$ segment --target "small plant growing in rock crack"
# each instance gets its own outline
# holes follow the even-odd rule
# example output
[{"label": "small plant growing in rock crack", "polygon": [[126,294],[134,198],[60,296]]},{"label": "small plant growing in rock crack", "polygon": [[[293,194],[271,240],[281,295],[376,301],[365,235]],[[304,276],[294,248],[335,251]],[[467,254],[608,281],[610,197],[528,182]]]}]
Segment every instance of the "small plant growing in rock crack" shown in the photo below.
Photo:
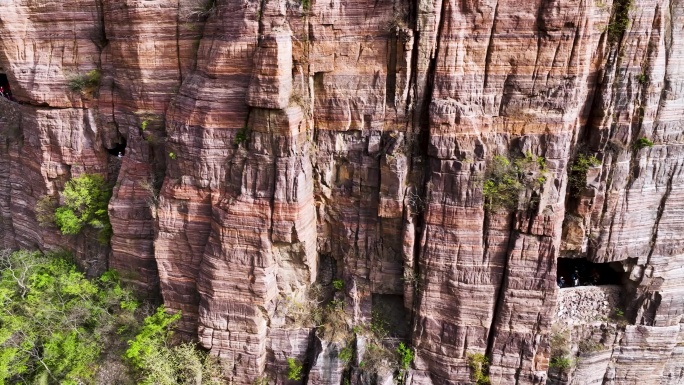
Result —
[{"label": "small plant growing in rock crack", "polygon": [[415,271],[407,269],[406,268],[404,272],[404,276],[402,279],[404,282],[409,284],[413,287],[414,291],[414,292],[419,293],[422,289],[422,283],[420,277]]},{"label": "small plant growing in rock crack", "polygon": [[169,152],[168,155],[170,159],[175,160],[177,159],[177,155],[173,152]]},{"label": "small plant growing in rock crack", "polygon": [[549,368],[556,369],[560,371],[560,372],[564,372],[574,366],[574,361],[571,359],[567,357],[563,356],[559,356],[555,357],[551,357],[549,364]]},{"label": "small plant growing in rock crack", "polygon": [[270,379],[268,376],[262,376],[258,377],[253,381],[251,385],[269,385],[271,380]]},{"label": "small plant growing in rock crack", "polygon": [[587,339],[580,341],[578,347],[580,352],[586,354],[587,354],[599,351],[603,348],[603,344],[600,343],[592,340],[593,339]]},{"label": "small plant growing in rock crack", "polygon": [[247,127],[245,126],[237,132],[234,139],[234,143],[238,146],[239,146],[244,143],[246,143],[249,139],[249,132]]},{"label": "small plant growing in rock crack", "polygon": [[306,11],[310,10],[311,4],[311,0],[301,0],[301,2],[302,8]]},{"label": "small plant growing in rock crack", "polygon": [[288,369],[287,372],[287,377],[289,380],[298,381],[302,379],[303,375],[303,364],[294,358],[287,358]]},{"label": "small plant growing in rock crack", "polygon": [[340,291],[344,289],[344,281],[340,279],[337,279],[332,281],[333,288],[337,291]]},{"label": "small plant growing in rock crack", "polygon": [[406,201],[408,205],[415,213],[419,213],[423,211],[428,204],[422,199],[420,195],[419,195],[413,191],[408,191],[406,194]]},{"label": "small plant growing in rock crack", "polygon": [[68,81],[68,86],[71,91],[76,92],[86,93],[90,93],[96,89],[100,85],[101,74],[99,70],[95,69],[83,74],[78,75],[71,77]]},{"label": "small plant growing in rock crack", "polygon": [[634,144],[635,149],[640,150],[640,149],[648,147],[649,148],[653,146],[654,142],[644,137],[637,139],[635,143]]},{"label": "small plant growing in rock crack", "polygon": [[619,327],[625,327],[628,323],[625,312],[621,308],[617,307],[615,307],[611,316],[612,319],[616,322]]},{"label": "small plant growing in rock crack", "polygon": [[601,163],[595,156],[580,153],[575,160],[569,169],[570,173],[568,180],[568,184],[572,192],[574,197],[578,197],[587,185],[586,179],[588,170],[592,167],[600,165]]},{"label": "small plant growing in rock crack", "polygon": [[396,351],[399,355],[399,360],[400,370],[407,371],[410,365],[414,359],[414,353],[412,349],[406,346],[402,341],[397,348]]},{"label": "small plant growing in rock crack", "polygon": [[378,311],[373,310],[371,314],[371,318],[370,331],[376,336],[379,341],[383,340],[389,333],[388,329],[390,324],[383,314]]},{"label": "small plant growing in rock crack", "polygon": [[644,84],[647,82],[648,78],[648,76],[644,73],[640,73],[636,78],[639,84]]},{"label": "small plant growing in rock crack", "polygon": [[484,354],[480,353],[467,353],[467,359],[468,365],[471,370],[471,377],[475,385],[490,385],[491,383],[489,376],[489,360]]},{"label": "small plant growing in rock crack", "polygon": [[503,209],[510,210],[517,208],[520,195],[526,189],[530,189],[534,191],[539,191],[546,180],[547,169],[544,157],[536,157],[528,151],[524,157],[517,158],[512,161],[505,157],[500,155],[494,156],[492,160],[487,167],[487,175],[483,187],[483,193],[486,210],[498,211]]},{"label": "small plant growing in rock crack", "polygon": [[338,359],[344,363],[345,365],[347,364],[352,360],[353,356],[353,348],[350,346],[345,346],[338,354]]}]

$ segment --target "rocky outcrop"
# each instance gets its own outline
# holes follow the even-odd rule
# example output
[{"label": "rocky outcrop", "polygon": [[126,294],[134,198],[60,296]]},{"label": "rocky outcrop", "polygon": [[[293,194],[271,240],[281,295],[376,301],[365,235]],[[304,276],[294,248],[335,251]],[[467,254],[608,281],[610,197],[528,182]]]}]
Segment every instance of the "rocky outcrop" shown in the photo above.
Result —
[{"label": "rocky outcrop", "polygon": [[[233,383],[285,382],[288,357],[303,363],[307,384],[387,382],[400,377],[408,384],[469,384],[474,376],[468,357],[478,352],[488,357],[491,384],[578,384],[676,384],[682,381],[684,286],[682,136],[684,96],[684,3],[678,0],[509,2],[405,1],[85,0],[57,3],[10,0],[0,15],[0,65],[18,102],[0,100],[0,238],[5,247],[67,248],[75,252],[82,266],[94,274],[109,266],[150,296],[160,291],[167,307],[183,314],[179,329],[221,358]],[[108,246],[100,246],[91,234],[64,237],[53,227],[39,227],[35,206],[44,195],[57,200],[66,180],[85,172],[107,174],[115,189],[108,209],[114,233]],[[557,289],[557,258],[585,258],[626,272],[623,284],[609,289],[587,288]],[[514,165],[515,193],[502,199],[491,179],[499,159]],[[343,308],[342,337],[331,342],[325,330],[328,307]],[[400,340],[416,349],[409,371],[401,371],[392,352]],[[90,73],[100,78],[97,85],[76,87],[73,82]],[[570,369],[557,367],[558,351],[576,364]],[[385,350],[372,345],[373,335],[384,335]],[[107,151],[126,145],[122,159]],[[347,361],[339,358],[346,347],[354,351]],[[375,377],[369,361],[384,368]],[[308,314],[305,322],[291,313]],[[621,320],[611,318],[620,306]]]}]

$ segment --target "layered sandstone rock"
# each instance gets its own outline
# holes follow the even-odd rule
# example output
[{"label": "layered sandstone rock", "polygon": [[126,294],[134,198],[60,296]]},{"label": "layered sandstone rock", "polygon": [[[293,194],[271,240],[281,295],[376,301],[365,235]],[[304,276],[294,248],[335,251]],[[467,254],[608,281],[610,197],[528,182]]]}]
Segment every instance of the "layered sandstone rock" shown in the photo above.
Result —
[{"label": "layered sandstone rock", "polygon": [[[556,384],[677,384],[683,380],[683,190],[681,138],[684,124],[684,4],[680,0],[589,1],[400,1],[189,0],[41,2],[10,0],[0,14],[0,64],[20,104],[0,99],[0,238],[5,247],[67,248],[76,252],[83,266],[96,274],[106,263],[151,296],[159,286],[167,308],[184,313],[178,329],[223,359],[231,381],[242,385],[265,379],[283,384],[288,357],[304,363],[307,384],[388,383],[401,374],[407,384],[471,384],[469,354],[482,353],[490,359],[489,373],[492,384],[541,384],[548,377]],[[90,234],[67,239],[53,227],[38,227],[35,203],[45,195],[57,199],[65,181],[84,172],[104,173],[116,184],[109,211],[114,233],[109,247],[99,246]],[[487,205],[482,191],[495,157],[542,159],[541,181],[522,189],[515,205],[502,209]],[[609,263],[627,273],[623,285],[609,289],[587,288],[557,289],[555,282],[558,257]],[[400,373],[393,362],[376,376],[363,363],[373,361],[373,349],[365,346],[362,327],[376,323],[378,311],[389,317],[386,344],[392,350],[400,340],[413,345],[416,356],[408,373]],[[330,341],[316,320],[332,297],[344,306],[346,338]],[[557,327],[567,331],[566,352],[578,364],[566,371],[549,368]],[[100,73],[99,88],[72,91],[70,81],[95,69]],[[312,318],[298,323],[288,311],[303,302]],[[616,322],[610,318],[619,290],[626,319]],[[355,350],[349,365],[338,357],[345,346]],[[580,173],[577,160],[593,156],[598,159]],[[125,143],[125,155],[120,159],[107,151]]]}]

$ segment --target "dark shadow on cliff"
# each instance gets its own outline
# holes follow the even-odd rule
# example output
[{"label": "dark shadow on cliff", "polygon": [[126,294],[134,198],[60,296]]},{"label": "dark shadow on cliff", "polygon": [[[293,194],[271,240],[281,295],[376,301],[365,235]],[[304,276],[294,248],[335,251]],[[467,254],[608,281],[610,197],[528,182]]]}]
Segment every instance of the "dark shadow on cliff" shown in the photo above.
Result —
[{"label": "dark shadow on cliff", "polygon": [[557,278],[559,287],[563,288],[567,287],[599,285],[622,285],[628,278],[622,268],[622,266],[619,262],[607,263],[594,263],[584,258],[559,258],[557,266]]}]

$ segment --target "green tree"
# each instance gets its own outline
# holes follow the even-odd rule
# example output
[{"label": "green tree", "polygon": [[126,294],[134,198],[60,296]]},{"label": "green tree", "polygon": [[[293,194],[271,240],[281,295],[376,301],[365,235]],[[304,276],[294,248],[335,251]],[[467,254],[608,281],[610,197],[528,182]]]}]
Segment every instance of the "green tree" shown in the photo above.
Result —
[{"label": "green tree", "polygon": [[287,358],[288,369],[287,374],[287,378],[290,380],[298,381],[302,379],[303,373],[303,364],[297,360],[293,358]]},{"label": "green tree", "polygon": [[94,376],[104,343],[123,327],[128,327],[134,320],[132,315],[137,303],[130,292],[121,288],[114,273],[108,273],[93,282],[86,279],[64,255],[33,253],[25,251],[14,252],[2,251],[0,256],[0,384],[25,383],[94,384]]},{"label": "green tree", "polygon": [[162,305],[157,309],[156,313],[146,318],[141,329],[134,339],[128,342],[129,347],[124,356],[134,365],[139,375],[139,384],[148,385],[174,385],[178,384],[197,385],[220,385],[225,382],[219,366],[215,358],[199,350],[192,344],[186,343],[174,346],[169,343],[173,333],[172,326],[180,319],[181,313],[169,314]]},{"label": "green tree", "polygon": [[90,226],[99,230],[99,238],[103,243],[107,243],[111,234],[111,226],[109,220],[107,208],[111,195],[111,189],[101,175],[91,174],[85,174],[67,181],[62,196],[64,203],[55,210],[55,221],[60,230],[64,234],[76,235],[86,226]]},{"label": "green tree", "polygon": [[545,158],[535,156],[531,153],[527,152],[524,157],[514,158],[512,161],[503,156],[497,155],[487,164],[487,173],[483,188],[483,193],[486,209],[495,211],[504,210],[512,210],[517,209],[520,195],[526,189],[537,191],[541,189],[546,180],[547,170]]}]

